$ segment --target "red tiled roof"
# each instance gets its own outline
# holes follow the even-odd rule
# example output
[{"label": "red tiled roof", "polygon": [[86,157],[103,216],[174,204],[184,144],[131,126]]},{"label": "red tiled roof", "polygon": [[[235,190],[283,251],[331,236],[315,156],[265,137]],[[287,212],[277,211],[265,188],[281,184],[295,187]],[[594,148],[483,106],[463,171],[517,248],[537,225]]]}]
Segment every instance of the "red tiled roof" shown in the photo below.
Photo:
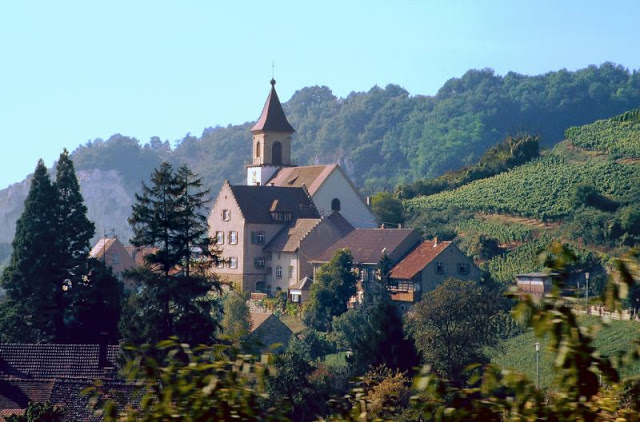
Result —
[{"label": "red tiled roof", "polygon": [[355,229],[341,239],[337,241],[311,262],[328,262],[339,249],[349,249],[353,257],[354,263],[363,264],[374,264],[378,262],[383,253],[383,249],[390,256],[395,253],[397,249],[408,241],[414,244],[418,243],[420,238],[416,231],[412,229]]},{"label": "red tiled roof", "polygon": [[266,184],[270,185],[288,187],[300,187],[305,186],[310,194],[314,195],[316,191],[324,182],[329,175],[337,168],[337,164],[329,165],[307,166],[290,167],[286,167],[279,170]]},{"label": "red tiled roof", "polygon": [[261,114],[256,124],[251,129],[252,132],[267,131],[276,131],[293,133],[295,131],[288,121],[285,114],[275,89],[275,80],[271,79],[271,90],[268,96]]},{"label": "red tiled roof", "polygon": [[420,272],[452,243],[451,241],[441,241],[437,243],[430,241],[424,241],[392,269],[390,273],[390,277],[396,279],[403,279],[408,280],[412,278]]}]

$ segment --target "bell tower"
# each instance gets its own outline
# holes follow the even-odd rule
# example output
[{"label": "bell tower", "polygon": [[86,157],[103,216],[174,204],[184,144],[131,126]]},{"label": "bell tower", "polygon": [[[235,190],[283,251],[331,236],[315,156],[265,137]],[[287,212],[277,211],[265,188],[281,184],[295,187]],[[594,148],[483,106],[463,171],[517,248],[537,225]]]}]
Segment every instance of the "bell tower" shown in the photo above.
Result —
[{"label": "bell tower", "polygon": [[271,79],[271,89],[261,114],[257,122],[251,129],[253,135],[252,162],[247,169],[247,185],[263,185],[280,167],[292,166],[291,159],[291,137],[294,130],[287,120],[275,89],[275,80]]}]

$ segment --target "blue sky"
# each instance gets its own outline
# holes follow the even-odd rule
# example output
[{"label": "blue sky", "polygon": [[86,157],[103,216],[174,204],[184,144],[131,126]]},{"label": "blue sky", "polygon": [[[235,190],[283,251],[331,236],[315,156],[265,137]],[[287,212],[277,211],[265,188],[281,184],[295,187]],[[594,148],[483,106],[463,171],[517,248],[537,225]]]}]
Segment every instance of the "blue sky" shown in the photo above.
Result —
[{"label": "blue sky", "polygon": [[175,1],[112,0],[108,2],[30,0],[5,2],[0,7],[0,127],[4,145],[0,175],[0,189],[23,179],[42,157],[50,167],[64,147],[71,150],[93,138],[107,138],[116,132],[147,142],[152,135],[172,142],[189,133],[199,136],[206,127],[240,123],[257,119],[268,92],[273,62],[280,100],[287,101],[295,91],[307,86],[326,85],[342,98],[353,91],[366,91],[375,85],[399,84],[413,94],[433,95],[449,78],[461,76],[467,69],[493,68],[500,76],[510,71],[531,75],[564,68],[574,70],[610,61],[634,70],[640,69],[639,35],[640,2],[629,0],[610,2],[585,0],[491,1],[347,1]]}]

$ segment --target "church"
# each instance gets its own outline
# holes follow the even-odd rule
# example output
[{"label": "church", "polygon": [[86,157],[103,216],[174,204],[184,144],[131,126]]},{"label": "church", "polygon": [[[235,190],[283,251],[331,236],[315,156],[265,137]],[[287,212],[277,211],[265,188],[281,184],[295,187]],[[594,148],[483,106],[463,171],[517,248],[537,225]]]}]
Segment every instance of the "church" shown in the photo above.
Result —
[{"label": "church", "polygon": [[292,136],[295,131],[287,119],[275,89],[275,80],[271,79],[270,91],[259,119],[252,129],[252,161],[247,167],[246,185],[233,185],[225,180],[208,217],[210,235],[215,238],[224,258],[215,271],[222,281],[232,284],[242,291],[273,293],[279,290],[292,293],[291,300],[296,301],[300,286],[313,276],[313,267],[310,260],[329,246],[355,229],[376,227],[376,221],[369,207],[348,177],[338,164],[306,166],[294,166],[292,159]]}]

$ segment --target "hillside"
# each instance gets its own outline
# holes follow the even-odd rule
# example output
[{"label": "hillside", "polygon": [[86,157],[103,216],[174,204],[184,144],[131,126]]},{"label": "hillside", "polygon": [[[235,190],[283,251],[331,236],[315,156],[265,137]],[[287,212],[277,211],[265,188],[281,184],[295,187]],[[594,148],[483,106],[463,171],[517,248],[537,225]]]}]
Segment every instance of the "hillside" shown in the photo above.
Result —
[{"label": "hillside", "polygon": [[612,118],[568,129],[564,140],[538,158],[492,177],[476,180],[457,188],[431,195],[405,200],[404,204],[413,225],[447,236],[460,235],[461,245],[469,253],[484,261],[485,268],[499,281],[509,284],[516,273],[539,270],[542,265],[536,260],[537,252],[548,245],[553,237],[572,244],[586,270],[596,265],[603,253],[615,253],[615,249],[640,243],[640,116],[636,110]]},{"label": "hillside", "polygon": [[[294,160],[298,165],[339,162],[366,196],[381,190],[391,191],[399,184],[437,176],[449,170],[476,163],[485,151],[509,134],[525,132],[539,136],[543,145],[551,146],[560,141],[566,128],[604,118],[632,109],[640,104],[640,73],[609,63],[572,72],[562,70],[534,76],[511,73],[501,77],[489,69],[468,71],[461,78],[454,78],[445,83],[435,96],[413,96],[399,86],[374,87],[367,92],[353,92],[345,98],[336,98],[328,87],[309,87],[299,90],[283,105],[289,120],[296,130],[293,141]],[[116,134],[107,140],[96,139],[74,149],[72,156],[80,174],[91,175],[96,169],[110,176],[103,182],[89,176],[81,185],[86,197],[90,217],[94,219],[99,233],[113,229],[121,238],[128,239],[128,226],[123,216],[128,215],[132,196],[140,184],[163,159],[178,164],[185,163],[202,176],[214,197],[225,178],[236,184],[244,179],[245,164],[250,156],[250,122],[239,125],[208,128],[199,136],[188,135],[174,144],[154,137],[143,146],[139,140]],[[4,222],[0,236],[0,253],[11,242],[16,220],[21,212],[26,190],[22,182],[0,192],[0,221]],[[105,192],[101,197],[92,193],[101,190]]]},{"label": "hillside", "polygon": [[[536,380],[535,351],[535,342],[541,342],[540,366],[541,384],[545,387],[549,387],[553,379],[553,355],[547,351],[547,346],[545,340],[536,338],[533,332],[529,331],[506,340],[500,349],[492,351],[491,361],[505,369],[510,369],[526,375],[532,380]],[[636,321],[611,321],[609,325],[604,327],[598,334],[594,342],[596,349],[605,356],[612,356],[618,353],[631,351],[634,344],[633,340],[640,338],[640,324]],[[640,367],[640,363],[636,362],[631,366],[623,367],[620,373],[624,376],[631,376],[637,374]]]}]

